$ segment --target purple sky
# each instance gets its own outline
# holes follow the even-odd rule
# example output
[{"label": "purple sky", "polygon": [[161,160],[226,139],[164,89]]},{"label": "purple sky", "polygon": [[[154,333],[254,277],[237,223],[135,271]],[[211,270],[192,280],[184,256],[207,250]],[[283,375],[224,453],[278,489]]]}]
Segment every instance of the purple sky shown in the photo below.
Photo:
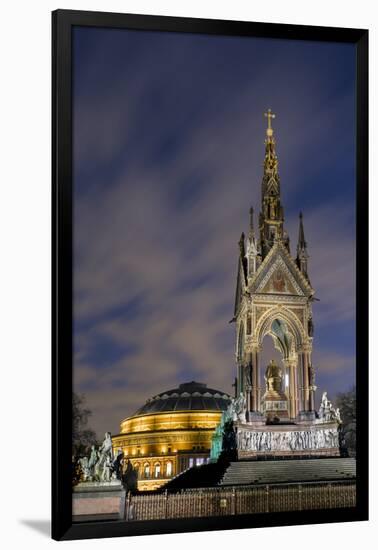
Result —
[{"label": "purple sky", "polygon": [[[355,119],[355,53],[353,45],[152,32],[76,28],[74,40],[74,390],[85,394],[93,414],[90,425],[101,435],[106,429],[117,434],[120,421],[157,393],[193,379],[230,393],[235,374],[233,308],[240,231],[247,231],[250,204],[259,212],[266,121],[262,114],[270,107],[277,114],[274,124],[281,181],[281,195],[293,253],[296,247],[299,209],[304,213],[305,234],[310,254],[309,275],[319,301],[314,304],[314,365],[317,370],[318,397],[326,389],[331,396],[352,386],[355,376]],[[269,359],[273,347],[268,342],[263,356]]]}]

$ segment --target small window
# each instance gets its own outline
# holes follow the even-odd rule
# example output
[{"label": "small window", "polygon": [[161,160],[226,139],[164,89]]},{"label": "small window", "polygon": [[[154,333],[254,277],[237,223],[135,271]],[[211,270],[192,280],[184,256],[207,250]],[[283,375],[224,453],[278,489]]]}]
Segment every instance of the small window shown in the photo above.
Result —
[{"label": "small window", "polygon": [[189,458],[189,468],[192,468],[194,465],[194,458]]},{"label": "small window", "polygon": [[247,317],[247,334],[250,335],[251,333],[251,317],[249,314]]},{"label": "small window", "polygon": [[205,459],[201,457],[200,457],[196,459],[196,466],[200,466],[200,465],[204,464]]},{"label": "small window", "polygon": [[168,462],[166,465],[166,476],[169,477],[172,475],[172,462]]},{"label": "small window", "polygon": [[160,477],[160,472],[161,470],[160,463],[156,463],[154,469],[154,477],[156,478]]},{"label": "small window", "polygon": [[150,466],[147,462],[144,466],[144,476],[145,478],[149,478],[150,476]]}]

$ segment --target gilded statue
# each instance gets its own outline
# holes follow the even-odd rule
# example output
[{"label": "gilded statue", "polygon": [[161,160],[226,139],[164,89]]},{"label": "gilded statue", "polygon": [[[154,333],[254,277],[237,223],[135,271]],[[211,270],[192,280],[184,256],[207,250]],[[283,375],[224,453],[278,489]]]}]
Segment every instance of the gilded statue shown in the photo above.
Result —
[{"label": "gilded statue", "polygon": [[269,362],[264,377],[265,379],[267,392],[280,392],[281,390],[283,377],[282,370],[275,362],[273,359]]}]

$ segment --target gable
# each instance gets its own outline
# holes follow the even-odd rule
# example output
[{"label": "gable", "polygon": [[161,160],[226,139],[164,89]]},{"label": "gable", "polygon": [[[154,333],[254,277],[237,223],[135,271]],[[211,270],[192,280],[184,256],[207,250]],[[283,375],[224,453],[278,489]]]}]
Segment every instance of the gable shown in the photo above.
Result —
[{"label": "gable", "polygon": [[305,296],[303,291],[289,270],[285,262],[284,262],[280,256],[271,266],[267,273],[266,273],[259,286],[257,287],[256,292],[263,293],[296,295]]},{"label": "gable", "polygon": [[268,255],[262,263],[250,290],[252,293],[271,294],[277,294],[301,296],[311,296],[314,292],[309,283],[302,274],[289,254],[281,244],[277,243],[271,250]]}]

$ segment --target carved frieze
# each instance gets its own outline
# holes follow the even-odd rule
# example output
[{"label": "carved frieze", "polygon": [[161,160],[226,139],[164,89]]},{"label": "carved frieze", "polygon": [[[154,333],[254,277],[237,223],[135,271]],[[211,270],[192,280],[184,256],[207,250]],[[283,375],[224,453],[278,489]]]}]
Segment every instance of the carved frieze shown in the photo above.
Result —
[{"label": "carved frieze", "polygon": [[242,430],[238,432],[237,437],[238,449],[242,451],[267,452],[282,451],[299,451],[325,449],[336,449],[339,445],[339,436],[337,428],[326,428],[314,430],[282,431],[252,431]]},{"label": "carved frieze", "polygon": [[304,296],[287,295],[281,294],[283,295],[277,295],[279,294],[273,296],[269,294],[256,293],[254,297],[260,302],[265,302],[269,303],[273,305],[279,302],[284,302],[289,304],[292,303],[297,303],[295,304],[301,303],[306,304],[308,299]]}]

